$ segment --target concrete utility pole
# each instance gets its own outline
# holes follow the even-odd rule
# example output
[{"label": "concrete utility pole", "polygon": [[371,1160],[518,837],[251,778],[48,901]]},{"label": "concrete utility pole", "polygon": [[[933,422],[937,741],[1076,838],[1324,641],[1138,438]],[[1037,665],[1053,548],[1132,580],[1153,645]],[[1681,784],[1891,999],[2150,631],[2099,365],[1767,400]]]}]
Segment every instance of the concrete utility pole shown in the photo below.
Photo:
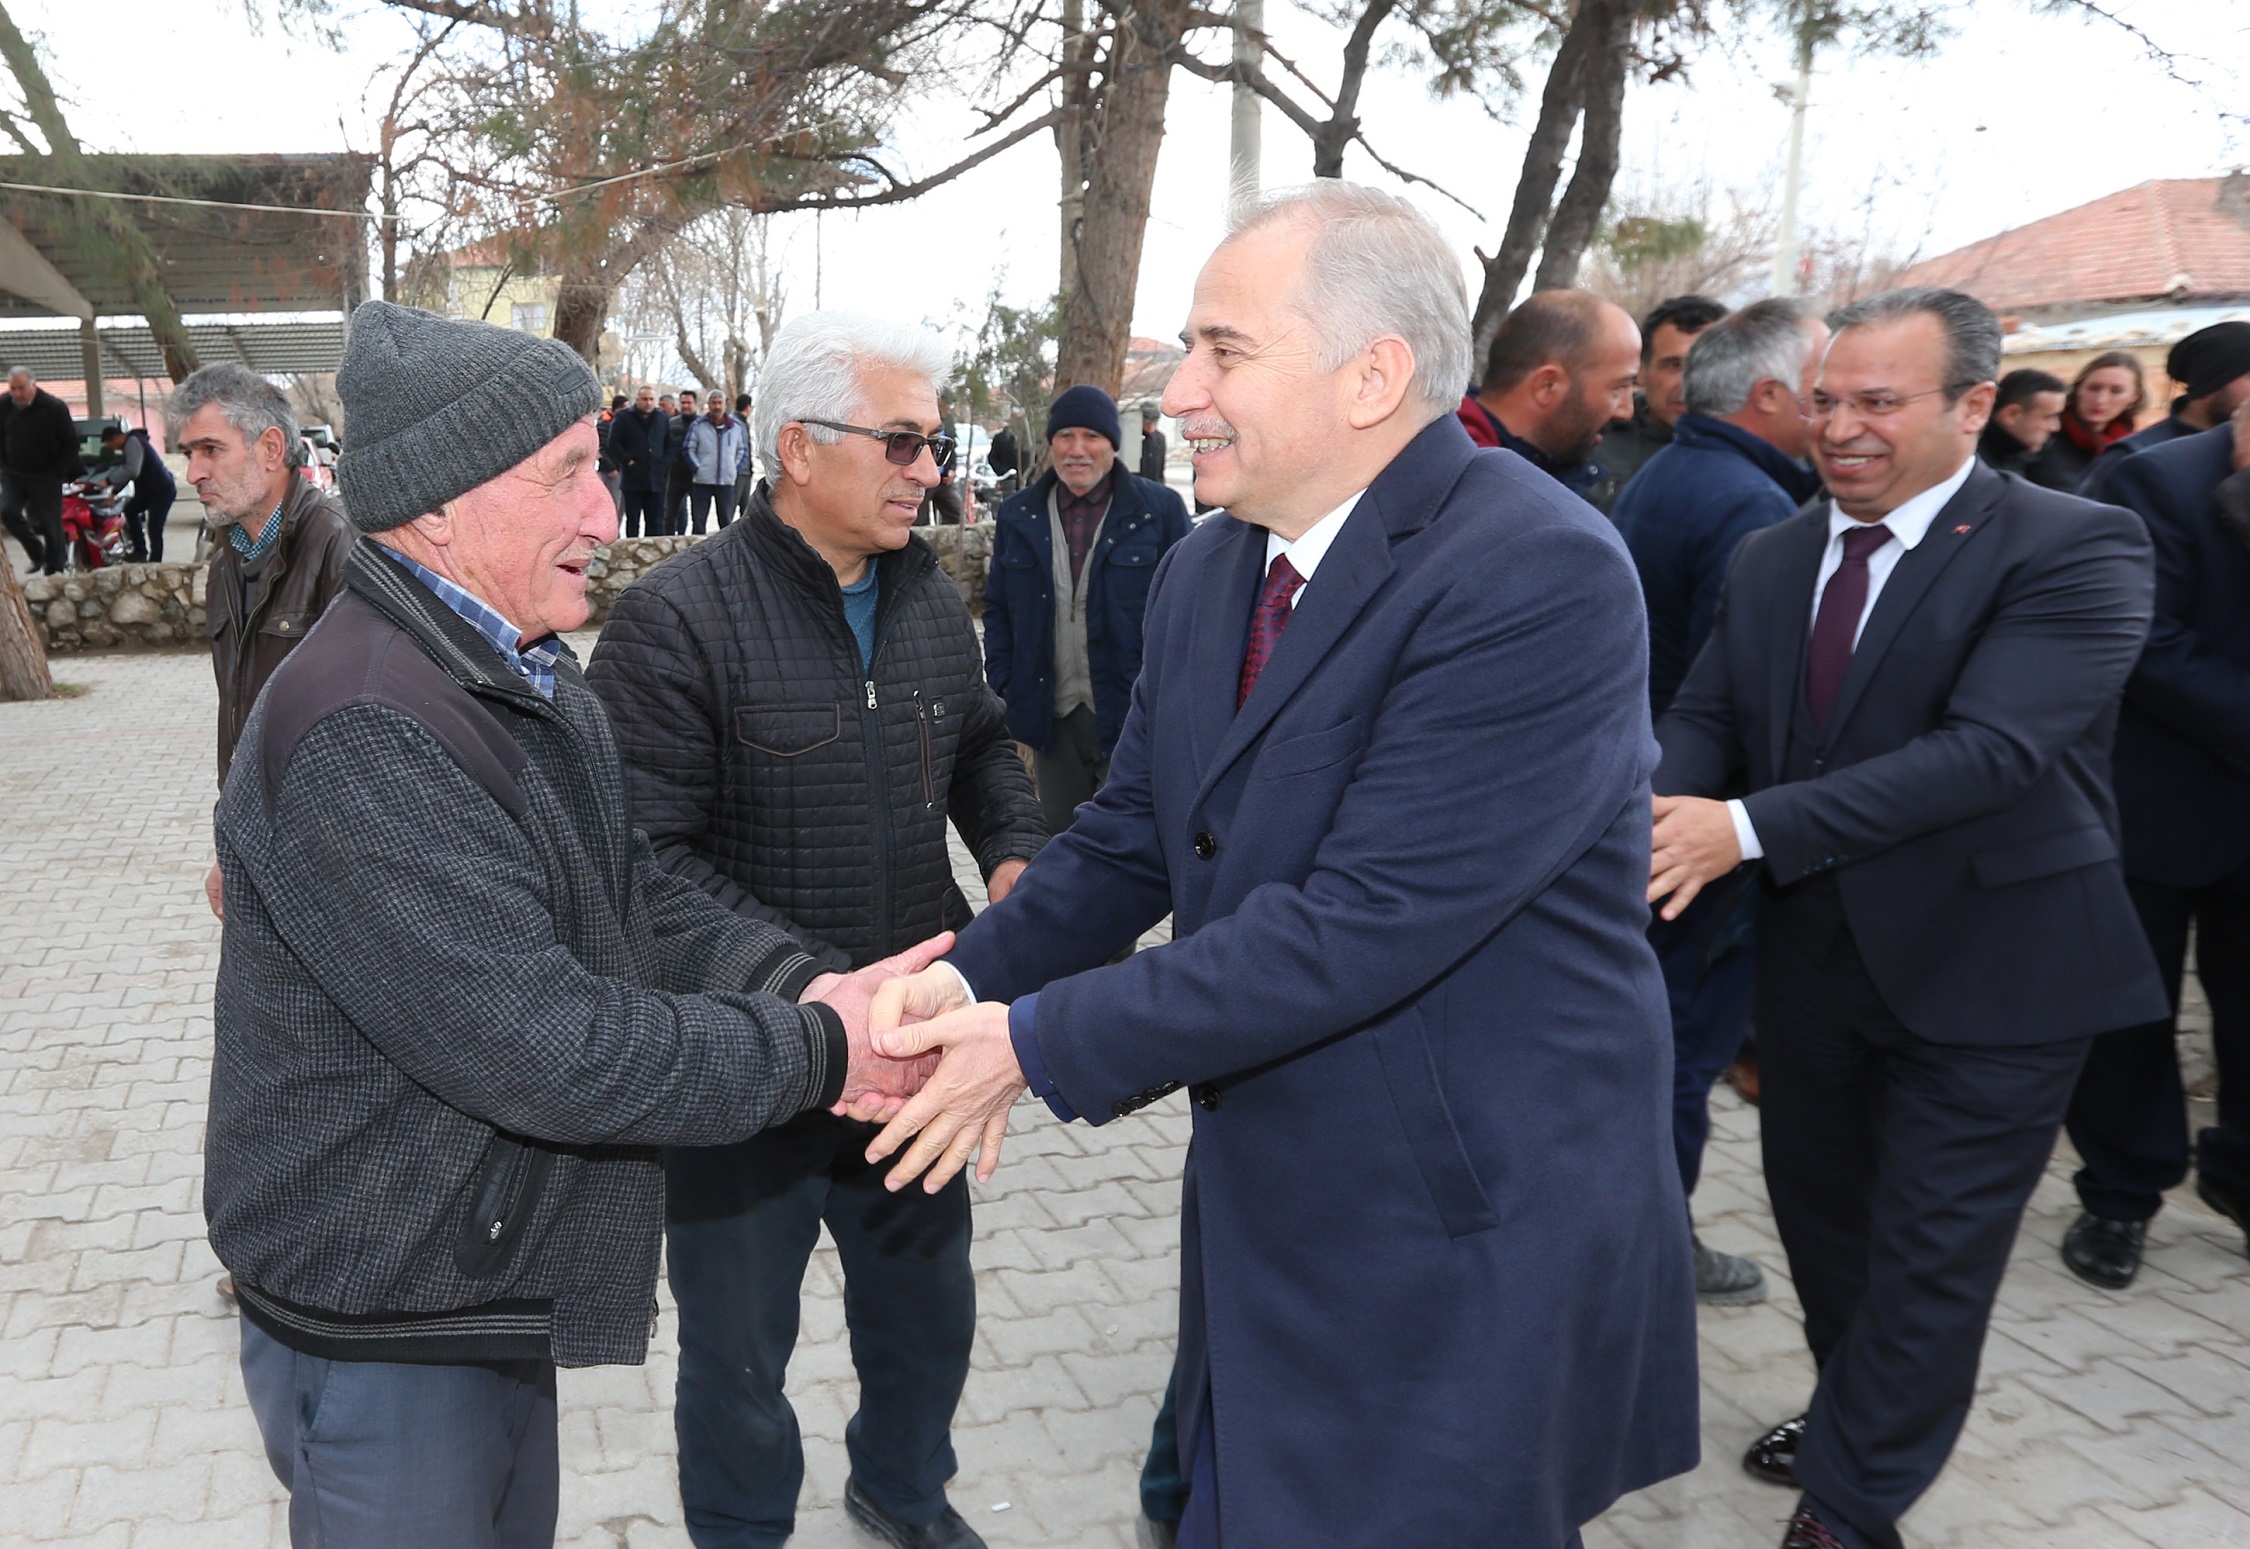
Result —
[{"label": "concrete utility pole", "polygon": [[1796,55],[1797,75],[1788,99],[1793,110],[1779,230],[1773,259],[1772,294],[1777,297],[1796,295],[1798,285],[1798,205],[1806,115],[1808,107],[1814,49],[1814,28],[1809,10],[1798,26]]},{"label": "concrete utility pole", "polygon": [[1255,194],[1260,186],[1262,146],[1262,102],[1247,77],[1258,66],[1262,53],[1264,0],[1235,0],[1232,25],[1232,61],[1235,71],[1232,104],[1229,186],[1227,193],[1228,203]]},{"label": "concrete utility pole", "polygon": [[97,321],[93,316],[81,319],[80,334],[88,418],[96,420],[103,418],[105,411],[103,369]]}]

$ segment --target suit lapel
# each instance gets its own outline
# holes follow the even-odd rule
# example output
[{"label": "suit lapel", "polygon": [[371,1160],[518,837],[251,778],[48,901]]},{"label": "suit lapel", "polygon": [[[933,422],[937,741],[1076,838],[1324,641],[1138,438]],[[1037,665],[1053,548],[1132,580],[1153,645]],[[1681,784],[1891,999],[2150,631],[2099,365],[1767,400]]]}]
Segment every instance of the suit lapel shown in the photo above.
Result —
[{"label": "suit lapel", "polygon": [[1394,572],[1391,545],[1434,521],[1478,451],[1455,415],[1445,414],[1428,424],[1369,485],[1305,588],[1292,618],[1249,699],[1237,712],[1235,698],[1253,608],[1264,581],[1267,532],[1226,516],[1235,526],[1232,551],[1215,556],[1211,569],[1220,584],[1200,600],[1192,635],[1192,743],[1199,773],[1196,801],[1203,801],[1217,780],[1248,750],[1351,627]]},{"label": "suit lapel", "polygon": [[1780,611],[1766,659],[1769,676],[1768,703],[1776,708],[1769,727],[1769,768],[1778,772],[1784,765],[1789,727],[1804,693],[1805,657],[1820,565],[1828,542],[1829,502],[1822,500],[1796,520],[1783,542],[1783,552],[1772,592]]},{"label": "suit lapel", "polygon": [[1263,579],[1266,531],[1222,513],[1208,519],[1229,524],[1224,548],[1208,568],[1214,583],[1198,600],[1191,632],[1189,672],[1190,738],[1200,784],[1236,716],[1235,699],[1251,613]]},{"label": "suit lapel", "polygon": [[[1390,538],[1375,491],[1371,488],[1345,522],[1302,595],[1250,697],[1232,717],[1199,783],[1204,793],[1258,737],[1344,635],[1395,568],[1390,553]],[[1234,653],[1234,674],[1226,689],[1229,705],[1238,684],[1242,649]],[[1243,612],[1242,638],[1247,639],[1248,607]],[[1261,541],[1252,547],[1262,562],[1265,544]],[[1250,606],[1254,606],[1258,585],[1253,586]]]},{"label": "suit lapel", "polygon": [[1888,651],[1898,639],[1917,605],[1976,530],[1985,524],[2002,489],[2002,480],[1979,465],[1965,484],[1932,520],[1921,542],[1901,556],[1882,589],[1854,647],[1852,658],[1823,731],[1823,743],[1832,745]]}]

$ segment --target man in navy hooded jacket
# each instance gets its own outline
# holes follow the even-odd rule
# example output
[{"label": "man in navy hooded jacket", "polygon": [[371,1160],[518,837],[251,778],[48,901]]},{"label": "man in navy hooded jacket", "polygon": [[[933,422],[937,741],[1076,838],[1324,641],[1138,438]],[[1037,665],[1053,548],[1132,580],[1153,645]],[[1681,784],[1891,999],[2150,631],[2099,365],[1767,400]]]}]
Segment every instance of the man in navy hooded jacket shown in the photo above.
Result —
[{"label": "man in navy hooded jacket", "polygon": [[[1183,361],[1163,405],[1193,450],[1199,496],[1227,508],[1166,555],[1149,606],[1145,664],[1105,787],[939,966],[871,1009],[872,1027],[939,1012],[934,1020],[878,1033],[887,1054],[944,1047],[945,1059],[870,1152],[904,1151],[892,1181],[994,1167],[1010,1103],[1027,1086],[1060,1115],[1108,1123],[1185,1083],[1196,1127],[1183,1182],[1178,1447],[1190,1481],[1183,1549],[1388,1549],[1435,1544],[1560,1549],[1619,1495],[1692,1466],[1698,1452],[1691,1275],[1683,1198],[1667,1143],[1669,1037],[1644,906],[1651,746],[1642,611],[1628,556],[1607,520],[1519,459],[1476,449],[1451,412],[1469,337],[1458,259],[1432,222],[1396,197],[1332,180],[1245,208],[1198,278]],[[1109,957],[1170,911],[1175,940],[1113,965]]]},{"label": "man in navy hooded jacket", "polygon": [[[1797,402],[1809,389],[1828,330],[1795,301],[1779,297],[1743,309],[1705,328],[1688,351],[1685,386],[1687,410],[1675,423],[1674,436],[1626,486],[1612,512],[1635,559],[1649,611],[1651,713],[1660,717],[1710,633],[1735,547],[1746,535],[1794,516],[1819,483],[1805,461],[1812,431]],[[1749,889],[1740,882],[1699,899],[1677,920],[1653,919],[1649,933],[1667,982],[1674,1038],[1674,1143],[1684,1188],[1693,1193],[1709,1132],[1708,1093],[1749,1034],[1755,971]],[[1714,1304],[1739,1305],[1764,1299],[1765,1277],[1755,1261],[1711,1249],[1695,1241],[1697,1295]]]}]

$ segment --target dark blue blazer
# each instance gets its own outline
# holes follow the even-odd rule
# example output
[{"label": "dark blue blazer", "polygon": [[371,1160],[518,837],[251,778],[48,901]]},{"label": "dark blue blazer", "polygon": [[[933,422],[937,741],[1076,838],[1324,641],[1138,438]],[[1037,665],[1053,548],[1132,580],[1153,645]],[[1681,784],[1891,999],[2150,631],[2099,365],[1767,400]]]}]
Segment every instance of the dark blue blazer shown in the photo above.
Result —
[{"label": "dark blue blazer", "polygon": [[2163,1018],[2168,1003],[2122,879],[2109,758],[2121,692],[2148,631],[2154,583],[2148,535],[2129,513],[2044,489],[1978,464],[1917,546],[1901,556],[1869,616],[1819,741],[1814,778],[1782,781],[1791,721],[1801,699],[1815,583],[1828,536],[1828,503],[1741,542],[1712,635],[1657,730],[1664,754],[1654,785],[1660,793],[1717,796],[1742,787],[1770,881],[1783,888],[1833,872],[1860,957],[1893,1013],[1915,1034],[1937,1043],[1988,1046],[2049,1042]]},{"label": "dark blue blazer", "polygon": [[2115,494],[2109,488],[2111,481],[2124,462],[2144,452],[2178,439],[2198,434],[2198,429],[2174,414],[2127,436],[2103,450],[2092,462],[2078,484],[2076,492],[2083,497],[2118,504]]},{"label": "dark blue blazer", "polygon": [[1653,455],[1622,491],[1611,513],[1627,542],[1638,569],[1649,616],[1651,706],[1661,716],[1710,632],[1735,546],[1750,533],[1791,518],[1818,487],[1818,475],[1759,436],[1718,419],[1693,413],[1680,416],[1672,441]]},{"label": "dark blue blazer", "polygon": [[[1373,482],[1326,555],[1249,701],[1236,712],[1236,681],[1265,560],[1265,531],[1220,515],[1195,530],[1166,557],[1149,612],[1147,658],[1106,786],[998,904],[969,927],[952,957],[984,999],[1016,1000],[1010,1019],[1065,1107],[1105,1123],[1177,1081],[1201,1086],[1184,1188],[1179,1372],[1184,1449],[1211,1418],[1229,1549],[1555,1544],[1622,1494],[1693,1466],[1698,1452],[1694,1313],[1685,1210],[1669,1136],[1670,1032],[1663,987],[1645,936],[1650,767],[1642,613],[1628,558],[1606,518],[1516,457],[1476,449],[1451,416],[1432,424]],[[1099,966],[1171,911],[1174,943]]]},{"label": "dark blue blazer", "polygon": [[2231,426],[2223,426],[2152,447],[2118,466],[2106,498],[2139,514],[2154,541],[2156,574],[2155,616],[2147,645],[2128,685],[2114,752],[2127,874],[2164,885],[2194,888],[2228,876],[2250,862],[2250,543],[2222,518],[2215,490],[2233,475]]},{"label": "dark blue blazer", "polygon": [[[1003,503],[996,519],[985,595],[984,636],[987,681],[1005,703],[1009,729],[1019,742],[1044,750],[1052,737],[1055,597],[1052,525],[1047,502],[1057,477],[1051,468],[1039,480]],[[1115,468],[1111,506],[1086,565],[1088,651],[1102,757],[1109,757],[1120,734],[1142,659],[1144,616],[1156,564],[1191,527],[1185,507],[1175,491],[1135,475],[1120,462]]]}]

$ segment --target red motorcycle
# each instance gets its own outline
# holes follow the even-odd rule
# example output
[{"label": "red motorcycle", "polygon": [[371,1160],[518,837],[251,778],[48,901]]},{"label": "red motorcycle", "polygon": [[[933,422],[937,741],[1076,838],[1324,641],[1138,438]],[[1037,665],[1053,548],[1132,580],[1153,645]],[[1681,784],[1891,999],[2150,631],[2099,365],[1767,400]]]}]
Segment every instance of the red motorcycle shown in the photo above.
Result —
[{"label": "red motorcycle", "polygon": [[127,543],[122,498],[101,481],[82,481],[65,485],[61,519],[71,568],[89,572],[124,560]]}]

